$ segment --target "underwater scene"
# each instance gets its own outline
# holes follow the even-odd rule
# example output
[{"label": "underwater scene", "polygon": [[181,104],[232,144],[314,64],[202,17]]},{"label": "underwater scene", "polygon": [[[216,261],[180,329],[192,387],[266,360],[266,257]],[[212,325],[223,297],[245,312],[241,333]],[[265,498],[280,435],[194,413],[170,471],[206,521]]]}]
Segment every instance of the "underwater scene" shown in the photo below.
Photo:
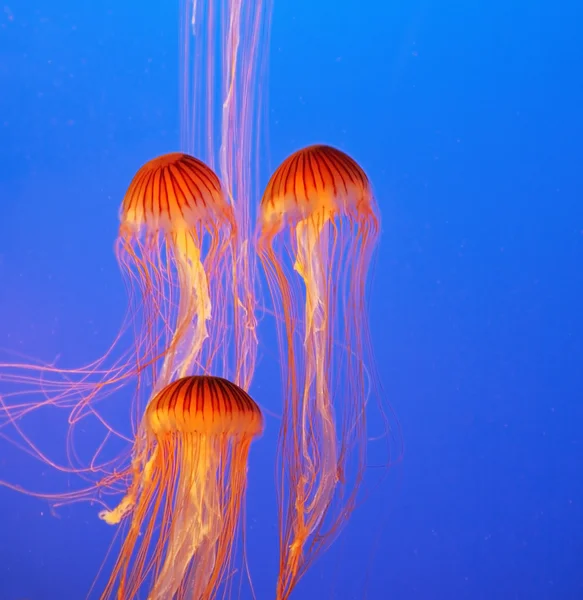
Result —
[{"label": "underwater scene", "polygon": [[304,0],[182,0],[162,3],[15,0],[0,11],[0,600],[208,600],[215,599],[460,600],[580,600],[583,596],[583,187],[581,175],[583,122],[583,8],[576,3],[512,2]]}]

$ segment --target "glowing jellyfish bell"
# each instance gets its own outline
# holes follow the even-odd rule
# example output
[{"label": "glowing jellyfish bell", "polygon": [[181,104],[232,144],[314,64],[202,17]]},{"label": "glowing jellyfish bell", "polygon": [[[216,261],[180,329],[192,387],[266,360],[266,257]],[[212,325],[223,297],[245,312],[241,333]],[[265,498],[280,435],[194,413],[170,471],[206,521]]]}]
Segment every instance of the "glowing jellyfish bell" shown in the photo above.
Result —
[{"label": "glowing jellyfish bell", "polygon": [[260,205],[258,247],[276,309],[280,333],[284,391],[284,411],[280,434],[281,448],[278,479],[282,488],[280,495],[280,569],[277,592],[277,599],[287,598],[301,576],[318,554],[328,546],[352,511],[365,466],[366,438],[365,409],[374,367],[369,336],[366,300],[366,285],[369,266],[379,231],[379,217],[369,181],[362,168],[348,155],[330,146],[316,145],[300,150],[288,157],[274,172],[266,188]]},{"label": "glowing jellyfish bell", "polygon": [[194,376],[180,379],[165,387],[150,401],[144,416],[142,433],[136,439],[134,451],[133,480],[126,495],[115,509],[100,513],[100,517],[110,524],[118,524],[125,516],[131,521],[103,598],[115,596],[129,600],[136,597],[147,580],[148,600],[166,600],[170,598],[213,598],[230,573],[246,486],[247,462],[251,441],[262,432],[263,420],[259,407],[246,392],[228,380],[207,376]]}]

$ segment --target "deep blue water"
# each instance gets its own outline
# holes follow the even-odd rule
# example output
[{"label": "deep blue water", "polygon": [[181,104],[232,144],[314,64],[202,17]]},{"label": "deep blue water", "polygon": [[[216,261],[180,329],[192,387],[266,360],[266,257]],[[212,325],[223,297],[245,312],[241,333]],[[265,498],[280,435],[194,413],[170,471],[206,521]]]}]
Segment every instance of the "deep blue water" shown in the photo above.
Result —
[{"label": "deep blue water", "polygon": [[[583,187],[581,181],[583,122],[582,8],[575,2],[430,1],[274,0],[269,76],[269,169],[299,147],[318,141],[340,146],[362,163],[374,185],[384,222],[370,311],[375,349],[385,387],[402,425],[406,452],[377,493],[354,516],[340,539],[298,586],[296,598],[462,600],[583,599]],[[99,356],[115,336],[127,298],[113,252],[119,203],[135,170],[150,157],[178,148],[178,10],[175,2],[12,1],[0,11],[0,348],[51,361],[56,355],[73,367]],[[53,518],[46,502],[0,488],[0,600],[76,600],[85,596],[113,535],[88,504],[64,507]],[[257,598],[272,598],[278,563],[273,460],[278,421],[268,416],[266,433],[251,451],[247,515],[249,556]],[[0,439],[0,478],[45,491],[62,489],[68,477],[58,476]],[[277,413],[281,401],[278,383],[270,378],[278,355],[272,333],[265,332],[253,392],[261,403]],[[33,438],[49,452],[62,453],[64,431],[48,422],[33,424]]]}]

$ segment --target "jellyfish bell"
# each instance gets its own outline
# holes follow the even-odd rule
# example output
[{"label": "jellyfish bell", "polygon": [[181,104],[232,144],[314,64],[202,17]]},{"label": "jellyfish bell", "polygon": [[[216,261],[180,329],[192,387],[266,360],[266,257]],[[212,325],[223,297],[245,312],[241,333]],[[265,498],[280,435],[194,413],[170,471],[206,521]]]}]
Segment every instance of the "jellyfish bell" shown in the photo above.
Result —
[{"label": "jellyfish bell", "polygon": [[134,447],[133,480],[126,494],[116,508],[100,513],[100,517],[109,524],[119,524],[126,516],[130,523],[103,598],[117,596],[129,600],[136,597],[147,580],[149,589],[148,600],[164,600],[168,598],[214,598],[230,573],[246,486],[247,461],[251,442],[263,431],[263,417],[257,404],[246,392],[228,380],[210,376],[193,376],[180,379],[163,388],[149,403]]},{"label": "jellyfish bell", "polygon": [[181,228],[186,229],[196,228],[202,223],[209,227],[214,224],[227,222],[234,228],[233,210],[226,198],[219,179],[212,169],[199,159],[181,152],[172,152],[155,158],[144,164],[137,172],[131,182],[123,200],[120,210],[120,237],[124,238],[138,231],[143,227],[150,232],[164,232],[169,233]]},{"label": "jellyfish bell", "polygon": [[265,245],[287,226],[306,226],[307,222],[312,222],[312,227],[321,229],[325,223],[337,217],[345,217],[360,222],[368,222],[375,231],[378,227],[379,217],[369,181],[363,169],[350,157],[334,147],[319,144],[310,146],[293,153],[281,164],[271,177],[267,185],[260,204],[259,235],[259,243]]},{"label": "jellyfish bell", "polygon": [[284,398],[278,471],[280,512],[280,569],[277,588],[277,600],[288,597],[303,574],[317,556],[329,546],[351,514],[364,474],[367,442],[366,407],[371,390],[378,391],[367,317],[366,291],[369,267],[378,236],[380,219],[369,181],[363,169],[344,152],[326,145],[314,145],[295,152],[276,169],[268,183],[260,204],[257,246],[271,292],[278,322]]}]

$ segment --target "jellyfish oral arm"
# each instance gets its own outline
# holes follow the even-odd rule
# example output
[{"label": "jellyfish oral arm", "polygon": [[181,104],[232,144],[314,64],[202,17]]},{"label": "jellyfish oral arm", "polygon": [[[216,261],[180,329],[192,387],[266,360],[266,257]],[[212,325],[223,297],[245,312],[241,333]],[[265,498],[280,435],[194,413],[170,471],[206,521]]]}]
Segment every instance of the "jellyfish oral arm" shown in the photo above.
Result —
[{"label": "jellyfish oral arm", "polygon": [[151,480],[153,468],[158,456],[158,447],[156,447],[149,458],[145,463],[142,470],[142,465],[144,461],[141,454],[136,455],[132,463],[133,480],[126,494],[114,509],[101,511],[98,515],[100,519],[111,525],[118,525],[127,515],[133,511],[136,501],[138,495],[145,484]]},{"label": "jellyfish oral arm", "polygon": [[[337,450],[336,429],[330,395],[328,376],[329,328],[330,318],[328,256],[329,250],[328,221],[325,217],[317,219],[313,217],[300,222],[296,227],[297,253],[294,269],[303,277],[306,290],[304,347],[306,355],[305,377],[301,415],[300,454],[303,476],[299,478],[298,498],[296,504],[298,530],[289,552],[293,555],[301,552],[302,541],[316,529],[322,520],[333,496],[337,477]],[[292,557],[294,563],[299,559]]]},{"label": "jellyfish oral arm", "polygon": [[206,587],[211,577],[216,557],[216,545],[220,533],[222,517],[219,507],[219,492],[216,484],[217,478],[218,460],[210,439],[204,436],[197,438],[189,436],[184,440],[179,469],[179,477],[173,514],[164,562],[148,600],[163,600],[174,597],[184,579],[187,569],[193,560],[197,561],[197,571],[202,573],[200,568],[204,563],[204,570],[209,576],[197,577],[197,595],[191,597],[199,597]]},{"label": "jellyfish oral arm", "polygon": [[[192,366],[199,356],[204,341],[208,336],[206,322],[211,319],[211,304],[208,280],[201,259],[200,250],[194,242],[192,237],[186,235],[184,239],[184,245],[179,244],[178,249],[182,253],[181,261],[185,277],[184,285],[180,289],[193,291],[193,301],[195,309],[196,323],[190,350],[178,370],[179,377],[183,377],[191,373]],[[179,316],[179,322],[188,325],[190,310]]]},{"label": "jellyfish oral arm", "polygon": [[208,280],[201,258],[201,252],[195,235],[190,230],[181,230],[174,235],[173,244],[177,264],[180,292],[178,315],[176,323],[176,328],[162,367],[155,391],[159,390],[170,383],[175,376],[182,377],[192,373],[193,367],[199,360],[204,341],[208,338],[207,321],[211,319],[211,304]]}]

